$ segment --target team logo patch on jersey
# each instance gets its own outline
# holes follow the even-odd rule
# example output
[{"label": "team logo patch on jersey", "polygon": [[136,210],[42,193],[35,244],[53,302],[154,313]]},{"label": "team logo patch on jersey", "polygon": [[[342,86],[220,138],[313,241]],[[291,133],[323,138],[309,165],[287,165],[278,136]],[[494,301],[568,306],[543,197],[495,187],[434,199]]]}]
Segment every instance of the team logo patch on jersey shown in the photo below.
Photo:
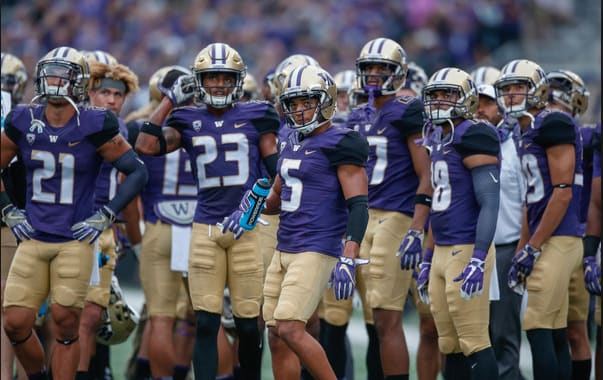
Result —
[{"label": "team logo patch on jersey", "polygon": [[201,130],[202,126],[202,120],[195,120],[192,122],[192,126],[195,131],[195,132],[199,132]]},{"label": "team logo patch on jersey", "polygon": [[39,134],[41,134],[43,133],[43,129],[45,125],[44,122],[38,119],[32,119],[31,124],[29,130],[31,132],[35,132]]},{"label": "team logo patch on jersey", "polygon": [[154,209],[160,220],[172,224],[187,226],[192,223],[196,207],[196,200],[175,200],[171,201],[163,201],[155,203]]},{"label": "team logo patch on jersey", "polygon": [[36,136],[35,138],[35,134],[31,133],[28,133],[26,136],[26,138],[27,142],[31,145],[35,142]]},{"label": "team logo patch on jersey", "polygon": [[284,142],[280,142],[280,150],[278,151],[282,152],[286,146],[287,143],[283,141]]},{"label": "team logo patch on jersey", "polygon": [[218,121],[214,121],[215,127],[219,128],[223,126],[224,120],[220,120]]}]

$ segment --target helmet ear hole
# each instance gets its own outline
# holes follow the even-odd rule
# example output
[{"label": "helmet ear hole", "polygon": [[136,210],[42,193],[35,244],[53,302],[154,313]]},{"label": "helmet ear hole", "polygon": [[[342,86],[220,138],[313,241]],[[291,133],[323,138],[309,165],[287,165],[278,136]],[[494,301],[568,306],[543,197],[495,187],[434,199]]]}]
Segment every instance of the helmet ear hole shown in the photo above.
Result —
[{"label": "helmet ear hole", "polygon": [[113,276],[110,290],[109,305],[103,310],[101,326],[97,330],[96,341],[102,344],[109,345],[119,344],[125,341],[135,329],[138,323],[138,314],[126,304],[120,287],[117,278]]}]

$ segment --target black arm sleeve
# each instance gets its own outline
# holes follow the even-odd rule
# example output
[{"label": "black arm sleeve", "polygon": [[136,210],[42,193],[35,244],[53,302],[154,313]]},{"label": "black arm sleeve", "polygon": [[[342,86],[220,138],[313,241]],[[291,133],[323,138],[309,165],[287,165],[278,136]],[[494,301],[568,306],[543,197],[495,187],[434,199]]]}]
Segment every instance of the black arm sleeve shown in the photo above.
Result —
[{"label": "black arm sleeve", "polygon": [[276,171],[278,159],[278,153],[275,153],[263,158],[263,161],[267,171],[271,178],[274,179],[276,175]]},{"label": "black arm sleeve", "polygon": [[495,130],[484,123],[479,122],[475,124],[467,129],[467,130],[463,135],[459,144],[455,144],[454,146],[463,159],[471,155],[480,154],[498,156],[500,150],[500,146],[498,136]]},{"label": "black arm sleeve", "polygon": [[115,196],[107,205],[115,214],[119,213],[144,187],[148,179],[148,173],[146,167],[143,162],[139,159],[134,150],[130,149],[116,160],[112,163],[115,168],[126,174],[125,180],[121,183]]},{"label": "black arm sleeve", "polygon": [[336,146],[335,149],[323,150],[325,154],[328,158],[331,166],[337,166],[345,164],[350,164],[365,167],[367,162],[369,149],[368,142],[365,137],[355,131],[349,130],[343,137]]},{"label": "black arm sleeve", "polygon": [[479,250],[487,252],[494,236],[496,228],[499,205],[500,192],[500,183],[499,170],[496,165],[483,165],[471,169],[472,181],[475,195],[480,208],[477,222],[475,244],[475,250]]},{"label": "black arm sleeve", "polygon": [[545,148],[547,148],[555,145],[568,144],[574,145],[576,141],[576,133],[573,122],[569,116],[561,112],[552,112],[547,116],[545,117],[539,130],[539,134],[534,139],[535,142]]},{"label": "black arm sleeve", "polygon": [[128,141],[130,145],[134,147],[136,143],[137,138],[140,131],[140,126],[138,122],[139,121],[133,120],[129,122],[126,125],[128,132]]},{"label": "black arm sleeve", "polygon": [[113,138],[120,133],[119,124],[118,119],[112,111],[106,110],[102,130],[87,137],[94,146],[98,148]]},{"label": "black arm sleeve", "polygon": [[360,244],[363,239],[368,222],[368,197],[365,195],[359,195],[354,197],[353,197],[346,200],[349,212],[348,217],[348,224],[347,222],[345,241],[354,241]]},{"label": "black arm sleeve", "polygon": [[424,109],[422,102],[419,98],[409,97],[399,97],[396,101],[403,103],[411,102],[405,110],[401,118],[392,122],[392,125],[399,130],[403,137],[407,138],[409,136],[422,132],[424,121],[423,115]]}]

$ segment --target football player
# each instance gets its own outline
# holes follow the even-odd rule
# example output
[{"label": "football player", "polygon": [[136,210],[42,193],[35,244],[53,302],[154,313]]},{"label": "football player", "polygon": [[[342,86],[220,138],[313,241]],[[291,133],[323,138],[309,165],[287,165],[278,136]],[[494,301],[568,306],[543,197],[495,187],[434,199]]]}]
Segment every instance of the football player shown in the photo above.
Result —
[{"label": "football player", "polygon": [[[136,145],[137,150],[146,155],[164,155],[184,146],[189,155],[197,187],[197,206],[194,216],[188,269],[191,297],[196,316],[197,330],[194,367],[195,377],[204,378],[215,377],[217,365],[216,337],[220,324],[225,284],[229,285],[238,337],[241,368],[244,378],[255,379],[260,377],[261,349],[258,319],[262,297],[262,280],[263,268],[256,231],[242,235],[242,229],[231,232],[218,225],[226,217],[238,211],[237,206],[247,189],[251,188],[260,175],[260,162],[265,165],[270,176],[274,178],[277,159],[276,134],[280,123],[273,105],[267,102],[237,102],[241,94],[246,68],[243,60],[236,50],[224,43],[212,43],[199,52],[193,64],[194,84],[189,83],[185,77],[180,78],[141,129]],[[205,106],[175,107],[195,90],[200,96]],[[172,112],[162,128],[160,123]]]},{"label": "football player", "polygon": [[[417,274],[415,270],[412,277],[411,293],[414,305],[417,310],[419,317],[419,328],[420,336],[416,358],[417,375],[420,380],[435,380],[441,368],[441,354],[438,347],[437,338],[437,332],[433,318],[428,304],[421,302],[416,286]],[[428,78],[423,68],[413,62],[408,62],[406,82],[397,93],[397,96],[404,96],[421,97],[423,88],[427,84]]]},{"label": "football player", "polygon": [[[146,156],[141,157],[149,171],[149,179],[141,194],[141,200],[145,228],[139,258],[141,283],[145,296],[149,326],[146,334],[151,373],[154,378],[173,376],[174,379],[184,379],[189,370],[189,362],[175,355],[175,345],[173,335],[180,297],[173,297],[183,291],[183,272],[187,271],[186,264],[181,268],[174,267],[173,262],[177,261],[176,256],[184,256],[184,262],[188,256],[188,245],[183,243],[180,249],[175,249],[175,242],[182,238],[184,231],[189,234],[196,205],[197,189],[191,170],[189,154],[182,148],[160,157]],[[170,88],[181,78],[191,77],[192,71],[180,66],[166,66],[152,75],[149,87],[159,89],[150,93],[153,98],[157,96],[157,104],[165,97],[169,97]],[[142,118],[128,122],[129,138],[132,143],[136,141],[139,131],[146,119]],[[194,100],[191,92],[189,97],[174,106],[182,106],[190,104]],[[186,318],[186,313],[181,313],[181,317]]]},{"label": "football player", "polygon": [[356,81],[356,74],[354,70],[344,70],[335,74],[334,78],[337,88],[337,106],[333,121],[334,125],[343,125],[346,121],[350,108],[348,92],[353,88]]},{"label": "football player", "polygon": [[[59,47],[50,51],[37,63],[35,73],[35,97],[31,105],[19,105],[8,114],[1,137],[1,168],[4,169],[17,154],[21,154],[26,168],[27,194],[25,211],[14,206],[2,188],[0,198],[2,218],[21,242],[17,249],[6,284],[4,303],[4,328],[30,379],[42,379],[46,377],[43,349],[33,330],[36,313],[50,293],[50,310],[56,341],[51,363],[54,379],[74,378],[80,352],[78,329],[80,316],[84,304],[93,266],[93,245],[102,232],[114,222],[117,215],[141,189],[147,179],[146,169],[125,139],[119,133],[119,123],[114,113],[109,110],[75,105],[87,94],[89,78],[89,65],[78,51],[69,47]],[[94,213],[94,186],[103,160],[113,163],[114,168],[128,175],[113,198]],[[42,104],[34,104],[37,99],[45,100]]]},{"label": "football player", "polygon": [[[496,255],[496,272],[499,284],[505,284],[512,258],[516,252],[521,232],[521,221],[526,185],[523,179],[518,155],[514,140],[518,137],[515,123],[510,124],[505,122],[503,113],[497,103],[494,86],[488,84],[477,85],[479,102],[476,113],[477,118],[489,122],[496,127],[501,142],[500,197],[500,203],[494,240]],[[520,313],[522,296],[514,292],[507,286],[499,286],[499,298],[490,302],[490,339],[497,359],[499,379],[521,379],[519,364],[521,337],[521,326]]]},{"label": "football player", "polygon": [[[4,120],[11,109],[21,102],[27,83],[27,74],[25,66],[19,58],[11,54],[1,52],[1,79],[2,101],[2,130],[4,126]],[[25,174],[22,159],[15,159],[6,170],[2,171],[2,179],[6,187],[7,194],[18,208],[25,208]],[[1,285],[0,296],[3,301],[5,284],[8,273],[17,245],[16,239],[4,222],[0,222],[1,228]],[[0,374],[2,379],[12,379],[14,366],[14,352],[3,329],[0,333],[1,343],[1,370]],[[18,363],[19,370],[22,374],[22,366]]]},{"label": "football player", "polygon": [[[590,300],[589,293],[584,285],[584,270],[579,266],[574,271],[570,280],[569,293],[568,325],[567,330],[572,360],[572,380],[589,380],[592,365],[590,343],[587,328],[588,313]],[[560,110],[569,114],[578,122],[579,117],[586,111],[588,106],[589,94],[580,75],[568,70],[555,70],[546,74],[549,82],[549,88],[548,109]],[[583,180],[580,197],[580,222],[585,229],[591,189],[593,148],[592,139],[595,125],[583,125],[579,127],[582,144],[582,168]]]},{"label": "football player", "polygon": [[[86,296],[86,302],[81,314],[79,331],[81,352],[76,379],[87,379],[91,377],[88,373],[91,357],[95,356],[96,340],[95,342],[96,332],[101,322],[102,312],[108,306],[110,294],[111,283],[116,262],[115,238],[112,228],[108,228],[101,233],[98,239],[98,251],[93,252],[98,255],[100,282],[91,285]],[[125,123],[119,115],[127,97],[138,90],[138,78],[128,67],[120,64],[106,64],[96,61],[88,61],[90,68],[90,88],[88,92],[89,103],[91,107],[101,107],[111,110],[118,118],[121,135],[127,138],[127,131]],[[103,162],[95,187],[95,208],[100,208],[105,204],[110,201],[116,192],[118,180],[118,173],[110,162]]]},{"label": "football player", "polygon": [[[266,213],[281,212],[277,247],[267,272],[264,288],[264,318],[269,329],[273,374],[275,378],[297,378],[302,364],[314,378],[335,379],[335,374],[320,344],[306,330],[306,322],[315,312],[327,283],[331,281],[337,300],[350,298],[355,286],[354,273],[360,245],[367,221],[367,179],[364,167],[369,149],[366,140],[359,134],[346,128],[332,126],[331,122],[336,106],[336,87],[330,74],[318,67],[305,65],[296,68],[285,77],[279,101],[292,131],[282,145],[278,166],[278,174],[266,203]],[[346,241],[342,245],[342,235]]]},{"label": "football player", "polygon": [[500,74],[500,70],[494,67],[490,66],[480,66],[471,72],[471,76],[475,83],[478,88],[482,85],[493,85],[498,78]]},{"label": "football player", "polygon": [[[601,324],[601,267],[600,263],[601,223],[601,123],[598,122],[593,138],[593,169],[590,201],[589,204],[585,236],[583,241],[584,245],[584,258],[583,265],[586,288],[595,298],[596,343],[595,364],[595,378],[600,379],[603,375],[603,354]],[[597,253],[599,256],[597,261]]]},{"label": "football player", "polygon": [[529,297],[522,324],[531,347],[533,375],[535,379],[571,377],[571,361],[567,335],[568,291],[571,275],[581,262],[583,250],[581,239],[582,235],[579,213],[579,201],[582,183],[582,147],[578,126],[569,114],[545,109],[549,94],[549,86],[546,75],[539,65],[529,60],[522,59],[511,61],[502,68],[501,73],[494,85],[498,102],[508,118],[516,119],[522,132],[518,147],[522,169],[527,185],[520,243],[508,274],[508,285],[520,294],[527,290]]},{"label": "football player", "polygon": [[440,351],[446,355],[444,378],[449,379],[497,379],[498,373],[495,357],[488,334],[490,277],[495,261],[492,241],[496,227],[497,212],[499,204],[499,141],[495,128],[488,123],[473,120],[478,103],[477,89],[469,74],[457,68],[450,67],[439,70],[431,76],[423,91],[423,100],[429,121],[426,125],[423,142],[430,152],[431,164],[431,180],[434,195],[430,216],[430,224],[435,244],[433,251],[426,249],[420,268],[417,287],[424,302],[430,301],[430,307],[436,324]]},{"label": "football player", "polygon": [[402,313],[411,284],[413,271],[420,261],[424,228],[429,212],[432,191],[429,181],[429,157],[426,149],[415,141],[420,138],[423,124],[423,104],[420,98],[412,96],[395,96],[406,82],[407,66],[407,56],[402,47],[395,41],[385,38],[378,38],[365,43],[356,61],[357,82],[368,98],[368,107],[374,107],[375,113],[369,121],[360,127],[360,132],[367,137],[370,147],[367,169],[369,180],[369,222],[360,253],[360,257],[370,259],[370,264],[362,269],[360,273],[367,283],[367,301],[372,310],[379,341],[382,369],[385,377],[407,378],[409,371],[409,357],[402,320]]}]

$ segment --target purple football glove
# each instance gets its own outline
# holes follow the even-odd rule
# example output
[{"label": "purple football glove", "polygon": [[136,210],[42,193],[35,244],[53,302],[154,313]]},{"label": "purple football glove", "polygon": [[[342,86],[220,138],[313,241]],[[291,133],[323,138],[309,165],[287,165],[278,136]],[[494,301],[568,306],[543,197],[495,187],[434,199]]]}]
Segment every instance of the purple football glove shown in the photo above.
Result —
[{"label": "purple football glove", "polygon": [[531,274],[534,264],[540,255],[542,250],[535,248],[528,244],[526,244],[520,251],[516,253],[512,260],[511,265],[516,268],[517,272],[521,273],[526,278]]},{"label": "purple football glove", "polygon": [[433,255],[433,249],[426,247],[423,259],[419,266],[419,270],[417,278],[417,290],[420,300],[425,304],[429,304],[430,302],[428,291],[429,278],[430,274],[431,266],[431,262]]},{"label": "purple football glove", "polygon": [[31,225],[28,221],[26,215],[25,210],[22,210],[11,204],[2,209],[2,221],[10,228],[12,232],[15,236],[18,241],[29,240],[32,236],[35,231]]},{"label": "purple football glove", "polygon": [[602,292],[601,283],[601,268],[596,261],[596,257],[592,256],[588,256],[583,259],[584,280],[586,288],[590,294],[597,296],[601,296]]},{"label": "purple football glove", "polygon": [[509,287],[516,293],[520,295],[523,295],[525,291],[525,277],[522,273],[518,272],[514,266],[511,266],[508,273],[508,277],[507,282]]},{"label": "purple football glove", "polygon": [[236,210],[228,216],[220,223],[217,224],[223,234],[227,231],[231,231],[233,233],[235,240],[240,238],[246,230],[240,225],[240,221],[244,213],[249,209],[250,205],[249,196],[250,190],[247,190],[244,194],[237,210]]},{"label": "purple football glove", "polygon": [[483,287],[485,263],[485,259],[487,255],[486,251],[475,250],[471,259],[461,274],[454,279],[454,282],[462,281],[461,288],[461,297],[466,300],[470,300],[473,296],[477,296],[481,295],[483,291]]},{"label": "purple football glove", "polygon": [[421,263],[421,259],[423,232],[418,230],[409,229],[396,255],[396,256],[400,258],[401,270],[413,270]]},{"label": "purple football glove", "polygon": [[193,75],[182,75],[174,82],[171,88],[162,87],[161,83],[158,83],[157,86],[161,92],[167,97],[168,97],[173,105],[176,106],[182,105],[186,103],[194,96],[195,90],[195,83]]},{"label": "purple football glove", "polygon": [[93,244],[105,229],[109,228],[116,220],[116,215],[109,207],[103,206],[94,214],[85,220],[74,224],[71,228],[73,234],[73,238],[79,241],[83,241],[87,239],[89,244]]},{"label": "purple football glove", "polygon": [[331,274],[329,281],[329,287],[333,287],[336,300],[343,300],[351,297],[355,288],[355,268],[359,265],[367,264],[369,260],[360,258],[354,259],[344,256],[340,256]]}]

